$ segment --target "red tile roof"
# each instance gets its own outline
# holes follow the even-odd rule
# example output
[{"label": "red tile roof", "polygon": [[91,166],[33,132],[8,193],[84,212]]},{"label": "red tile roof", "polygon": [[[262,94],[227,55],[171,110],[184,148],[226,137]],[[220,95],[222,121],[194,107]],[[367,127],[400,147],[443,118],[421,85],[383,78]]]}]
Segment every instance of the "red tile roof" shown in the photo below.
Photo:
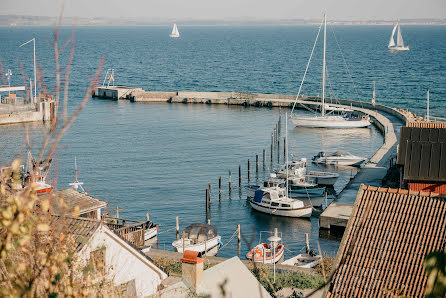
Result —
[{"label": "red tile roof", "polygon": [[400,189],[380,188],[362,185],[359,190],[356,201],[339,249],[336,261],[336,270],[330,283],[328,289],[327,297],[377,297],[385,295],[385,290],[402,290],[401,295],[412,296],[423,296],[426,282],[426,277],[423,265],[425,254],[435,250],[444,250],[446,243],[446,200],[444,196],[432,193],[416,192]]},{"label": "red tile roof", "polygon": [[446,123],[444,122],[406,122],[406,126],[409,127],[428,128],[446,128]]}]

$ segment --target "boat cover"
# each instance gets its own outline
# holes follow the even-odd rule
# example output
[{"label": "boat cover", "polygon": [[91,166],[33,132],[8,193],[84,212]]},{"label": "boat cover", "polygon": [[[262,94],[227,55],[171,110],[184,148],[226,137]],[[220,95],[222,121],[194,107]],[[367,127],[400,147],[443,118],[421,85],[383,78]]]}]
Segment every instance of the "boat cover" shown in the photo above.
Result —
[{"label": "boat cover", "polygon": [[261,190],[257,190],[255,191],[254,202],[261,203],[264,192]]},{"label": "boat cover", "polygon": [[198,223],[194,223],[185,228],[182,232],[182,237],[187,239],[198,240],[198,242],[204,241],[212,238],[216,237],[217,233],[216,227],[212,225]]}]

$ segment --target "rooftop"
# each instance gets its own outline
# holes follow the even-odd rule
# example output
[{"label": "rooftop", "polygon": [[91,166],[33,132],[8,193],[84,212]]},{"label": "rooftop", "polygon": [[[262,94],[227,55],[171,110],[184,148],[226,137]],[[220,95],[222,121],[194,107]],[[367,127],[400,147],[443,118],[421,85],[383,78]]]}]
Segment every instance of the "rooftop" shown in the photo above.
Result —
[{"label": "rooftop", "polygon": [[[71,188],[66,190],[58,191],[54,192],[51,196],[51,200],[52,214],[61,215],[68,213],[72,213],[77,205],[80,208],[79,213],[82,214],[102,208],[106,208],[107,203],[101,200],[95,198],[85,193],[81,193]],[[59,198],[62,198],[66,206],[64,206],[59,202]]]},{"label": "rooftop", "polygon": [[402,127],[400,137],[397,161],[398,165],[404,166],[404,179],[408,180],[423,181],[446,182],[446,128],[437,127],[431,128],[427,128],[422,125],[430,125],[431,123],[419,124],[422,127]]},{"label": "rooftop", "polygon": [[53,215],[51,218],[50,225],[53,229],[58,228],[68,232],[73,235],[74,238],[77,243],[77,249],[79,249],[86,243],[99,227],[102,223],[99,221],[83,218],[78,218],[61,216]]},{"label": "rooftop", "polygon": [[343,237],[336,260],[336,271],[329,285],[327,297],[342,296],[351,297],[355,296],[364,297],[385,296],[383,290],[401,290],[403,296],[423,296],[426,283],[426,277],[423,263],[425,255],[434,250],[444,250],[446,245],[446,200],[444,196],[432,193],[413,192],[406,190],[374,187],[361,185],[357,197],[352,214]]}]

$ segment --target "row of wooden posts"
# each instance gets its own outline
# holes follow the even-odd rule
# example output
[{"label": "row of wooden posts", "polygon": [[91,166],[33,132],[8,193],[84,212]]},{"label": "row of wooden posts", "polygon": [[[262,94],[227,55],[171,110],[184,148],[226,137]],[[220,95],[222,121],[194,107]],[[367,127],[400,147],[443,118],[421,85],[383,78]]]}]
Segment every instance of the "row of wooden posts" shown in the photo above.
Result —
[{"label": "row of wooden posts", "polygon": [[[282,121],[280,114],[279,118],[271,135],[270,156],[270,164],[272,169],[274,159],[273,161],[274,153],[274,147],[276,147],[277,157],[277,163],[280,164],[280,157],[281,153],[280,146],[280,140]],[[211,207],[212,201],[211,197],[211,193],[212,186],[209,182],[205,192],[206,210],[206,218],[208,218],[208,213]],[[222,178],[223,177],[219,176],[218,183],[218,195],[219,201],[221,201],[222,193]],[[240,192],[242,185],[242,176],[241,165],[239,165],[238,170],[238,185]],[[249,184],[251,175],[251,161],[249,158],[247,161],[247,180]],[[232,174],[231,170],[228,171],[229,177],[228,185],[229,195],[232,191]],[[256,175],[258,175],[259,169],[259,155],[256,155],[255,162],[255,169]],[[283,139],[283,161],[286,157],[286,136]],[[266,168],[266,149],[263,149],[263,170],[267,169]]]}]

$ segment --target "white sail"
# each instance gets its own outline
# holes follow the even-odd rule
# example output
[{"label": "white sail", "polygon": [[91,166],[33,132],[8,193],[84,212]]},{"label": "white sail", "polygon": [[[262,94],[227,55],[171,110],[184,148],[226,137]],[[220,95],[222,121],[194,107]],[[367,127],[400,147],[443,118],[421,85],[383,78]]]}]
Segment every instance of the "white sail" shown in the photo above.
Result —
[{"label": "white sail", "polygon": [[388,46],[388,47],[392,47],[395,46],[394,37],[395,32],[398,25],[399,24],[396,24],[393,29],[390,39]]},{"label": "white sail", "polygon": [[180,35],[176,24],[174,24],[173,27],[171,34],[168,36],[173,37],[179,37]]},{"label": "white sail", "polygon": [[397,46],[400,47],[404,47],[404,43],[401,32],[400,27],[398,24],[397,40]]}]

